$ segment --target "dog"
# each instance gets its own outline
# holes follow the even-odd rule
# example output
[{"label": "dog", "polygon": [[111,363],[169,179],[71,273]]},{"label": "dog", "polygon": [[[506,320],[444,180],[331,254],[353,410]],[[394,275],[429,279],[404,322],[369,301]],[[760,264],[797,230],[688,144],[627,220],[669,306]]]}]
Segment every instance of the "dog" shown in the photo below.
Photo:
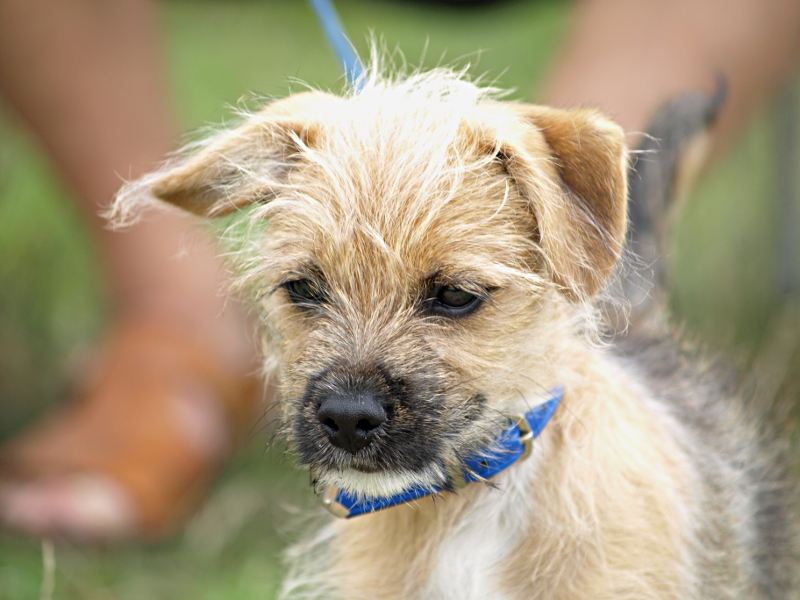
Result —
[{"label": "dog", "polygon": [[624,132],[597,109],[565,110],[498,100],[497,93],[446,69],[390,77],[373,69],[360,88],[339,96],[314,90],[274,101],[239,124],[195,144],[151,174],[122,188],[110,213],[116,224],[130,223],[150,205],[171,205],[207,218],[230,216],[225,236],[235,276],[234,292],[249,298],[263,324],[266,369],[280,378],[283,432],[336,516],[290,553],[292,563],[282,593],[285,598],[403,599],[701,599],[716,598],[785,599],[798,597],[798,521],[778,435],[774,437],[757,401],[749,401],[705,357],[686,347],[654,309],[647,318],[634,318],[626,335],[605,340],[599,308],[626,243],[629,153]]}]

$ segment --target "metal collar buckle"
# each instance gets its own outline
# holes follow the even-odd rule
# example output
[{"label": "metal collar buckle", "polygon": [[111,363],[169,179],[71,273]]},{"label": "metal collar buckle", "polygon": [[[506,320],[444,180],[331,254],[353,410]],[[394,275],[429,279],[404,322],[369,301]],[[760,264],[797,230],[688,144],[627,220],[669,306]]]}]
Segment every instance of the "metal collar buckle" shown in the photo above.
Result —
[{"label": "metal collar buckle", "polygon": [[516,462],[521,462],[527,459],[532,454],[534,435],[533,431],[529,422],[524,415],[517,415],[512,419],[519,429],[520,433],[520,442],[523,448],[523,452],[517,460]]},{"label": "metal collar buckle", "polygon": [[349,509],[337,501],[339,491],[338,487],[331,485],[326,490],[322,500],[322,504],[330,513],[339,518],[348,518],[350,513]]}]

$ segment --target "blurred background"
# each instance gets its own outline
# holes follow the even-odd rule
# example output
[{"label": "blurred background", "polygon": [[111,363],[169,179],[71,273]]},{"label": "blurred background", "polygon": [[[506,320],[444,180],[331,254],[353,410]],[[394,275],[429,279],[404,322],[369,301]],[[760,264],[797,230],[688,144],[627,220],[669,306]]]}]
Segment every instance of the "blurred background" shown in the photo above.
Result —
[{"label": "blurred background", "polygon": [[[33,138],[0,105],[0,440],[8,439],[68,395],[75,362],[102,329],[107,312],[93,248],[64,187]],[[209,501],[183,533],[162,544],[87,548],[57,542],[55,598],[96,599],[170,598],[260,600],[273,597],[282,571],[278,554],[302,529],[302,510],[316,503],[304,472],[294,470],[282,447],[271,446],[269,430],[254,435],[244,450],[219,478]],[[673,305],[688,328],[711,346],[739,359],[754,356],[768,342],[785,304],[778,285],[778,232],[782,224],[781,188],[793,187],[778,175],[786,156],[787,128],[799,106],[790,93],[762,114],[702,181],[690,199],[675,229]],[[340,69],[307,4],[297,0],[164,0],[161,4],[171,90],[182,130],[188,131],[230,119],[242,98],[286,96],[301,81],[336,91],[342,84]],[[568,24],[570,3],[562,0],[510,1],[471,7],[397,1],[337,0],[337,8],[358,51],[366,54],[370,32],[382,37],[389,48],[400,47],[411,64],[470,63],[474,75],[486,74],[500,86],[516,90],[511,97],[533,100]],[[0,531],[0,599],[37,598],[43,576],[41,543]]]}]

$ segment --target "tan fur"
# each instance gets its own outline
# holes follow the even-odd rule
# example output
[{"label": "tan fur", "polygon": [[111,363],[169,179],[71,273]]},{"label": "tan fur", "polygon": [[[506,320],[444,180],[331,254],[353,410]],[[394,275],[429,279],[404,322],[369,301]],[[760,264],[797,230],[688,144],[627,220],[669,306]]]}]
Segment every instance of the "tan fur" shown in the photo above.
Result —
[{"label": "tan fur", "polygon": [[[294,564],[285,588],[286,597],[366,599],[466,597],[576,599],[755,597],[737,550],[751,534],[708,482],[692,456],[693,434],[649,386],[643,373],[596,345],[596,316],[591,301],[610,276],[625,241],[627,157],[622,130],[595,110],[566,111],[497,101],[492,94],[444,70],[392,80],[372,74],[364,89],[342,98],[314,91],[275,102],[234,128],[202,142],[157,172],[123,188],[112,212],[117,222],[130,222],[156,197],[200,215],[237,214],[227,235],[239,291],[249,296],[263,318],[267,365],[279,369],[287,436],[310,465],[320,487],[331,484],[364,496],[394,494],[413,484],[441,485],[448,475],[441,468],[493,440],[508,424],[507,418],[545,400],[548,389],[564,385],[563,404],[535,445],[534,456],[495,477],[494,487],[479,484],[348,521],[332,522],[293,552]],[[385,375],[409,391],[393,405],[393,421],[405,437],[381,442],[388,466],[375,471],[373,459],[342,456],[318,431],[313,382],[376,381]],[[476,312],[457,318],[425,313],[433,285],[449,285],[485,298]],[[285,286],[296,279],[306,281],[325,298],[312,308],[301,308],[292,301]],[[495,552],[474,564],[460,539]],[[403,465],[427,453],[437,458],[413,469]],[[481,532],[483,518],[494,524]]]},{"label": "tan fur", "polygon": [[536,511],[529,537],[513,552],[515,558],[505,566],[512,598],[572,598],[680,598],[686,566],[680,551],[690,530],[684,511],[693,504],[687,480],[688,465],[681,461],[681,452],[666,430],[668,423],[659,423],[642,406],[626,374],[617,372],[607,364],[588,357],[580,368],[582,384],[577,382],[567,400],[571,414],[562,414],[550,433],[553,447],[547,461],[550,467],[537,478],[531,492]]}]

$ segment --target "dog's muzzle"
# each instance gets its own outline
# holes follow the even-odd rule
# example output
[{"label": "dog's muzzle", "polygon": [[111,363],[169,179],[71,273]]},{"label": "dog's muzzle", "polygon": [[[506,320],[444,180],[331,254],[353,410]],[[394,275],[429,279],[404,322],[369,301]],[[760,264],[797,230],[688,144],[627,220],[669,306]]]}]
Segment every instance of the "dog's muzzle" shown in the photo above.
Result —
[{"label": "dog's muzzle", "polygon": [[450,480],[448,487],[421,485],[414,486],[390,497],[367,498],[341,490],[335,486],[329,486],[322,499],[323,504],[331,513],[340,518],[348,518],[377,511],[446,491],[454,491],[472,482],[485,482],[516,463],[526,460],[532,453],[534,440],[544,429],[555,413],[563,397],[563,387],[557,387],[551,391],[551,396],[548,400],[524,414],[511,417],[509,427],[489,445],[476,451],[465,457],[460,465],[450,465],[448,469]]}]

